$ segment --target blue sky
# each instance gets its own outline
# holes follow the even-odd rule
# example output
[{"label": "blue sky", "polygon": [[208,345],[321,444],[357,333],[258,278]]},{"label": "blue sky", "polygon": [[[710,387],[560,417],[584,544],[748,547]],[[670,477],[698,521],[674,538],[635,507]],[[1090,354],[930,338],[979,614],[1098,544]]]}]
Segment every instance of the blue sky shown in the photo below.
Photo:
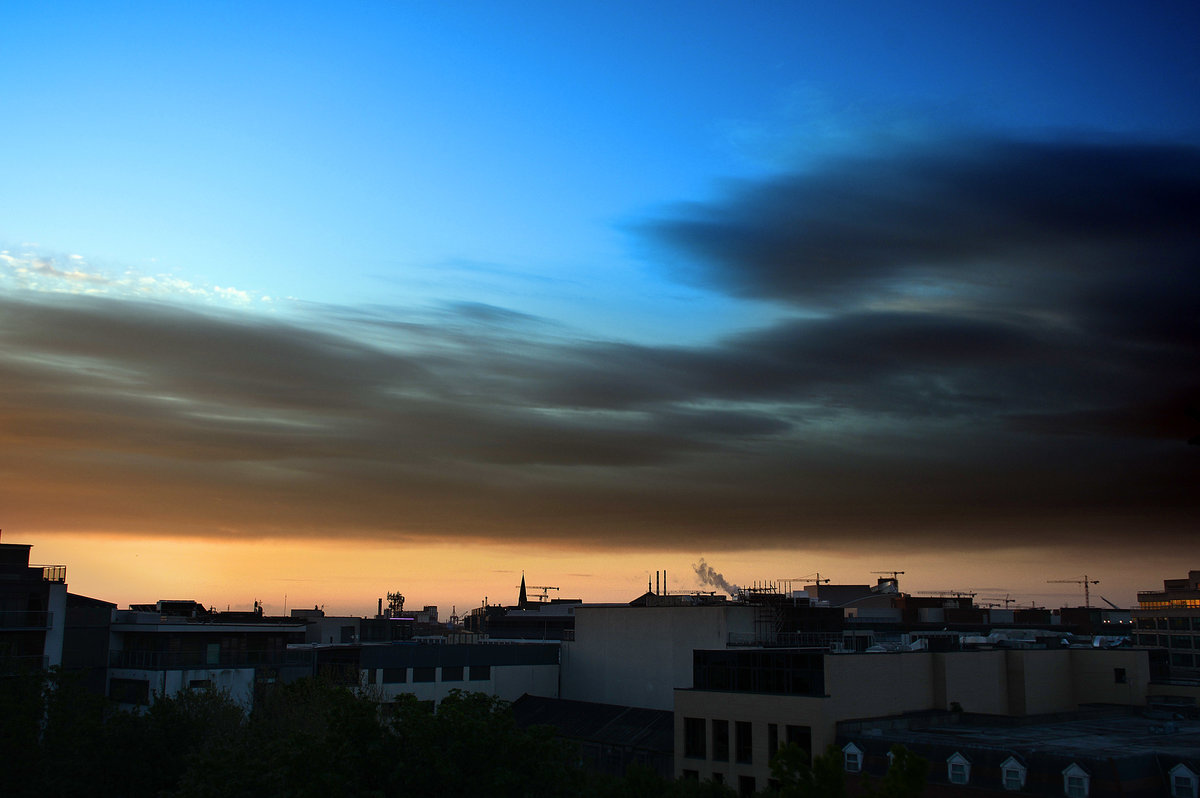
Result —
[{"label": "blue sky", "polygon": [[680,551],[726,546],[731,529],[761,530],[763,546],[827,545],[833,529],[934,549],[961,533],[983,548],[1018,527],[1023,543],[1069,545],[1101,527],[1113,546],[1138,522],[1174,541],[1197,509],[1185,486],[1197,471],[1185,410],[1197,395],[1194,233],[1200,115],[1200,13],[1189,3],[361,3],[11,3],[1,10],[0,92],[7,110],[0,131],[0,284],[9,465],[26,476],[7,488],[8,528],[109,535],[120,529],[245,540],[303,527],[353,539],[526,538],[533,544],[628,546],[652,533]]}]

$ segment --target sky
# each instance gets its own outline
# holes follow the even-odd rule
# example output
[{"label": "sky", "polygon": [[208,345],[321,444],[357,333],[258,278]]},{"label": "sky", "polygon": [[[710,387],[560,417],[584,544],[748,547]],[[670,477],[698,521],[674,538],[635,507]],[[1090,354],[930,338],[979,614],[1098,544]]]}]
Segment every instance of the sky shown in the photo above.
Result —
[{"label": "sky", "polygon": [[1093,592],[1121,605],[1200,564],[1200,445],[1200,280],[1200,13],[1191,3],[695,3],[8,3],[1,8],[0,239],[0,525],[4,542],[34,543],[34,561],[67,564],[71,590],[120,603],[189,597],[214,606],[368,613],[388,590],[443,610],[514,601],[521,573],[554,596],[629,601],[662,569],[672,590],[703,590],[701,562],[741,585],[810,576],[860,584],[899,569],[905,590],[963,590],[1055,606],[1082,602],[1077,586],[1047,580],[1097,578]]}]

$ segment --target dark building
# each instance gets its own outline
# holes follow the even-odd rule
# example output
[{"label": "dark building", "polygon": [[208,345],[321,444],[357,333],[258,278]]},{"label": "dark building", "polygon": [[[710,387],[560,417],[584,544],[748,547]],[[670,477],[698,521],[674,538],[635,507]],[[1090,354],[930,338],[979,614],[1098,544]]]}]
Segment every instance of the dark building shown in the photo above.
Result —
[{"label": "dark building", "polygon": [[31,544],[0,544],[0,668],[27,668],[44,669],[62,664],[63,648],[67,602],[66,567],[61,565],[29,565]]}]

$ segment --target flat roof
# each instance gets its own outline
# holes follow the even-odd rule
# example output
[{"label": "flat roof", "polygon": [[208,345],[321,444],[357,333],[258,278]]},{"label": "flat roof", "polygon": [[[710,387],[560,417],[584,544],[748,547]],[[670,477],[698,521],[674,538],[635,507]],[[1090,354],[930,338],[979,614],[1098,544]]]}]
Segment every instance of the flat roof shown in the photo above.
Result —
[{"label": "flat roof", "polygon": [[871,728],[871,721],[858,721],[854,724],[862,729],[858,733],[839,732],[857,739],[865,738],[893,742],[1010,751],[1035,751],[1091,759],[1111,757],[1119,758],[1140,754],[1164,753],[1189,758],[1195,758],[1200,750],[1200,720],[1171,720],[1128,714],[1115,714],[1039,723],[1035,717],[1019,723],[990,722],[968,716],[957,723],[940,725],[933,721],[924,726],[921,718],[912,718],[910,728],[886,728],[887,719],[880,719],[882,729]]}]

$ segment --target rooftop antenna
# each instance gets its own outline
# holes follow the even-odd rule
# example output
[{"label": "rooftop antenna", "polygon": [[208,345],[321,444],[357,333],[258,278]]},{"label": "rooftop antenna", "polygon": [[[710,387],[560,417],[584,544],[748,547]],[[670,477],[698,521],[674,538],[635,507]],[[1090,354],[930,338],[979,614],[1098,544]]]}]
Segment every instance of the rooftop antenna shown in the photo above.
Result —
[{"label": "rooftop antenna", "polygon": [[1099,584],[1099,580],[1090,580],[1085,573],[1081,579],[1069,579],[1047,580],[1047,583],[1065,583],[1082,584],[1085,597],[1085,607],[1090,608],[1090,590],[1089,586],[1095,584]]}]

